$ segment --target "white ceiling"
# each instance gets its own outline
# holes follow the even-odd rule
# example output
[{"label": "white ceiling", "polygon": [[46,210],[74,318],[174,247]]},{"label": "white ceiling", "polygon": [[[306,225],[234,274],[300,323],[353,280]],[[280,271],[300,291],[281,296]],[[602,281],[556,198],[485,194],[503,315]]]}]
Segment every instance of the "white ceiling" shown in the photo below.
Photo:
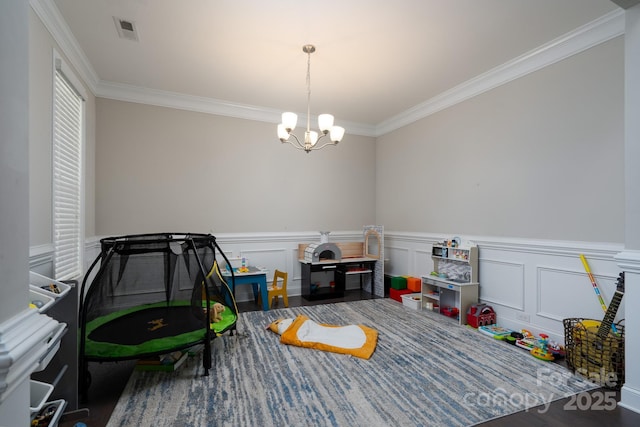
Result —
[{"label": "white ceiling", "polygon": [[[98,83],[104,86],[125,84],[153,93],[170,92],[224,103],[237,104],[271,112],[287,111],[306,112],[306,55],[302,50],[303,44],[312,43],[318,49],[311,57],[312,116],[326,111],[335,115],[337,124],[352,123],[375,126],[420,104],[618,9],[611,0],[204,0],[31,0],[56,6],[67,25],[61,25],[64,31],[70,30]],[[134,22],[139,36],[138,42],[118,38],[113,16]]]}]

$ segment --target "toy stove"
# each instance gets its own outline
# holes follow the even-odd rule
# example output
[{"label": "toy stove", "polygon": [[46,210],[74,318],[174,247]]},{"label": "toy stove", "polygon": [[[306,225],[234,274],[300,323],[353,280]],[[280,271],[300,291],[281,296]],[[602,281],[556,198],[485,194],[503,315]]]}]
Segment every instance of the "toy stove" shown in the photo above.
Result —
[{"label": "toy stove", "polygon": [[312,262],[329,261],[333,260],[337,261],[341,261],[341,250],[336,244],[332,243],[325,242],[323,243],[312,243],[308,245],[305,249],[304,254],[304,260],[308,263]]}]

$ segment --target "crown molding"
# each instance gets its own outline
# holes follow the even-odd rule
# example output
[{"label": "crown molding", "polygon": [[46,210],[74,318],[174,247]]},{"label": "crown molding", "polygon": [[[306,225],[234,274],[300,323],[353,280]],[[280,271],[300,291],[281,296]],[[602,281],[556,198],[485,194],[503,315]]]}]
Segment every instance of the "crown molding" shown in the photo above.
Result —
[{"label": "crown molding", "polygon": [[[138,86],[104,81],[100,81],[96,87],[95,96],[104,98],[191,111],[276,124],[280,123],[282,111],[263,107],[236,103],[229,101],[146,88]],[[342,121],[342,125],[348,129],[349,134],[375,137],[375,126],[359,123]],[[299,114],[299,117],[306,119],[306,114]]]},{"label": "crown molding", "polygon": [[557,62],[616,37],[624,34],[625,24],[624,10],[617,9],[556,39],[461,84],[378,124],[375,135],[380,136],[410,124],[449,107]]},{"label": "crown molding", "polygon": [[59,46],[61,50],[90,91],[95,94],[99,79],[97,74],[64,20],[53,0],[30,0],[29,2],[31,7]]},{"label": "crown molding", "polygon": [[[422,119],[430,115],[571,56],[616,37],[624,34],[625,22],[625,13],[623,9],[617,9],[554,40],[463,83],[376,125],[351,122],[344,123],[350,134],[374,137],[380,136]],[[52,0],[30,0],[30,5],[95,96],[111,99],[166,107],[277,124],[280,120],[280,111],[262,107],[235,103],[228,101],[157,90],[136,86],[100,80],[57,8]]]},{"label": "crown molding", "polygon": [[271,122],[280,118],[275,116],[277,111],[261,107],[241,104],[228,101],[159,90],[137,86],[101,80],[97,85],[96,96],[104,98],[185,110],[252,120]]}]

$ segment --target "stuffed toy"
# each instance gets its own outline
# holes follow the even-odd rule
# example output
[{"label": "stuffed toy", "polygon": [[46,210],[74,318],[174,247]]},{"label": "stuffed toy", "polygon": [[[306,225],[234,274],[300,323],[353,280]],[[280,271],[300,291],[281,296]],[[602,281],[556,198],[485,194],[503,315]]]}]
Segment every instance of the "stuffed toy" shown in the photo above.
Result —
[{"label": "stuffed toy", "polygon": [[[216,323],[222,320],[222,314],[225,310],[225,306],[222,304],[218,303],[214,303],[210,308],[210,322],[212,323]],[[206,314],[206,309],[203,309],[205,312]]]}]

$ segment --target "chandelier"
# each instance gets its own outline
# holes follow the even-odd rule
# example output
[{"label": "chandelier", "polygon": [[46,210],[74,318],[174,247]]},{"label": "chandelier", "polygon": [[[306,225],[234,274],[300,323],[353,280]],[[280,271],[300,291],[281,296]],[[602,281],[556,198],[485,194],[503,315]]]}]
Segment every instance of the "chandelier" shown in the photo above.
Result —
[{"label": "chandelier", "polygon": [[[310,79],[310,61],[311,53],[315,52],[315,46],[308,44],[303,46],[302,51],[308,54],[306,79],[307,87],[307,124],[302,143],[299,138],[291,132],[295,129],[297,122],[297,115],[292,112],[286,112],[282,114],[282,122],[278,126],[277,131],[279,139],[283,143],[287,142],[297,149],[304,150],[308,153],[313,150],[318,150],[330,145],[336,145],[341,141],[345,132],[345,128],[338,126],[334,126],[334,117],[330,114],[320,114],[318,117],[318,126],[321,134],[319,136],[318,132],[310,130],[310,100],[311,96]],[[319,140],[328,135],[330,140],[318,146]]]}]

